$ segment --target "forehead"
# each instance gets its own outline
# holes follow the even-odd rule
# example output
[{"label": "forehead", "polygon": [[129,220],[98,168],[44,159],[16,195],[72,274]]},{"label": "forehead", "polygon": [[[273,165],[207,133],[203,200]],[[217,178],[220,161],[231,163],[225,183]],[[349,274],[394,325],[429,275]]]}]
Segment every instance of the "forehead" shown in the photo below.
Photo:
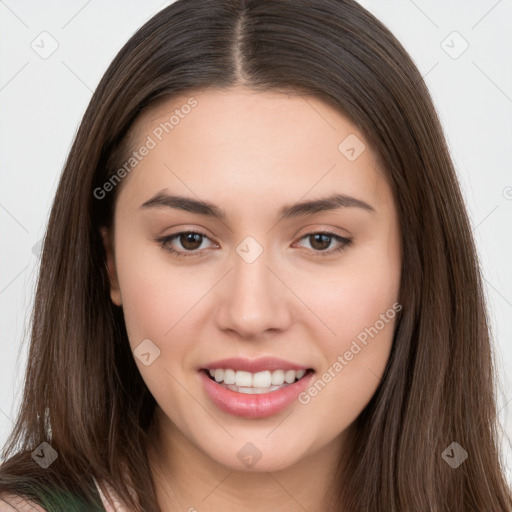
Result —
[{"label": "forehead", "polygon": [[125,181],[134,183],[129,187],[139,195],[153,193],[158,189],[173,187],[201,196],[215,197],[238,198],[255,196],[275,197],[276,191],[286,192],[290,199],[297,200],[307,194],[326,191],[343,186],[343,193],[360,195],[363,188],[375,200],[386,200],[383,175],[370,148],[358,128],[341,113],[318,98],[299,94],[270,91],[258,92],[241,86],[228,89],[208,89],[178,96],[160,103],[141,116],[135,124],[132,151],[136,151],[150,140],[152,148],[140,161]]},{"label": "forehead", "polygon": [[258,92],[243,86],[236,86],[229,89],[207,89],[196,93],[184,94],[160,103],[142,116],[136,123],[136,137],[139,141],[148,134],[152,134],[160,142],[172,142],[181,149],[192,148],[197,149],[200,143],[202,151],[195,156],[199,157],[211,148],[226,149],[230,153],[241,150],[252,157],[259,155],[263,158],[270,154],[274,157],[300,158],[303,152],[337,152],[340,137],[353,134],[363,139],[357,128],[339,112],[318,98],[297,93],[288,93],[272,91]]}]

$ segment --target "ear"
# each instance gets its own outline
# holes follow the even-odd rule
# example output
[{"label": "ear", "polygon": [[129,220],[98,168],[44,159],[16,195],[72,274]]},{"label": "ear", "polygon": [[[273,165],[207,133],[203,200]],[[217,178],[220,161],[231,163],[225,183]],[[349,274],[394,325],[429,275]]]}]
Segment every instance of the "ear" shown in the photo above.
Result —
[{"label": "ear", "polygon": [[110,294],[112,302],[118,306],[122,305],[121,295],[115,264],[115,257],[112,237],[112,233],[105,227],[101,227],[100,230],[106,255],[106,266],[108,271],[110,284]]}]

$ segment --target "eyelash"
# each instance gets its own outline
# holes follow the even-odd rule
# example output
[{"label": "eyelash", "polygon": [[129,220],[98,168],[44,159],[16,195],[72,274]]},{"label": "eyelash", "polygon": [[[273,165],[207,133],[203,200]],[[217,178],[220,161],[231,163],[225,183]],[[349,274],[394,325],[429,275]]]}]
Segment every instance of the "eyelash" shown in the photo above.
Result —
[{"label": "eyelash", "polygon": [[[161,246],[165,250],[177,257],[192,257],[198,255],[199,250],[183,252],[174,250],[168,245],[170,242],[184,234],[196,234],[208,239],[207,235],[198,231],[188,230],[190,231],[184,231],[168,236],[160,238],[156,240]],[[333,232],[327,230],[308,233],[301,237],[300,240],[317,234],[326,235],[337,240],[337,241],[341,243],[341,246],[333,250],[317,251],[313,250],[313,255],[323,257],[342,251],[352,243],[352,239],[343,237]]]}]

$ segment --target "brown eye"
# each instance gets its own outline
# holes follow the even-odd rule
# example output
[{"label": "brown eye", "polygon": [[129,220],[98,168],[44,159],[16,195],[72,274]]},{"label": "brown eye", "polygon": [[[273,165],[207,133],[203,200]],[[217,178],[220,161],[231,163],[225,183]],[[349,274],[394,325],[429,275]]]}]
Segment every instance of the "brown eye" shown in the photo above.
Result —
[{"label": "brown eye", "polygon": [[[327,232],[319,232],[306,234],[300,239],[307,239],[315,256],[327,256],[344,249],[352,243],[352,239],[346,238],[334,233],[326,231]],[[338,247],[330,248],[333,241],[338,242]]]},{"label": "brown eye", "polygon": [[206,238],[208,240],[208,236],[200,232],[188,231],[184,231],[155,240],[162,246],[162,248],[176,256],[193,256],[198,255],[204,251],[199,249]]},{"label": "brown eye", "polygon": [[310,243],[313,249],[321,251],[328,249],[331,243],[332,236],[320,233],[309,235]]},{"label": "brown eye", "polygon": [[184,249],[191,251],[198,249],[200,246],[203,238],[201,234],[193,232],[188,232],[180,234],[178,239]]}]

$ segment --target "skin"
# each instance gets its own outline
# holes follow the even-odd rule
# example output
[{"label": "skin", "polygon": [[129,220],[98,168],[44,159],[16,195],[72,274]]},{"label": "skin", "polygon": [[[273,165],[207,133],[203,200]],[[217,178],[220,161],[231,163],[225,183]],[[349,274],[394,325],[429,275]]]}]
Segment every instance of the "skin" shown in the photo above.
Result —
[{"label": "skin", "polygon": [[[152,437],[159,450],[148,449],[158,500],[162,510],[237,511],[325,511],[322,501],[351,431],[351,425],[375,393],[389,357],[395,323],[391,318],[308,404],[295,403],[277,415],[255,419],[235,417],[218,409],[205,394],[197,369],[218,358],[274,356],[313,368],[320,378],[347,351],[358,334],[370,327],[398,300],[401,254],[397,215],[391,191],[373,153],[358,129],[334,108],[312,97],[272,92],[261,93],[239,86],[224,90],[209,89],[177,97],[145,113],[137,120],[134,150],[140,147],[155,128],[193,95],[198,105],[174,127],[119,185],[112,231],[103,231],[111,282],[111,299],[123,308],[132,350],[149,338],[161,353],[148,367],[135,358],[142,377],[158,403]],[[281,206],[328,196],[335,192],[348,195],[370,204],[374,212],[354,206],[278,221]],[[227,213],[224,220],[171,208],[141,208],[142,204],[161,191],[215,203]],[[196,251],[194,256],[175,257],[155,239],[189,230],[198,230],[206,235],[194,244],[179,236],[167,245],[181,252]],[[349,134],[355,134],[367,148],[352,162],[337,147]],[[250,235],[264,250],[250,265],[235,250]],[[263,454],[260,460],[248,469],[236,454],[249,441]],[[319,242],[305,235],[328,229],[353,241],[339,252],[332,251],[342,245],[334,238]]]}]

